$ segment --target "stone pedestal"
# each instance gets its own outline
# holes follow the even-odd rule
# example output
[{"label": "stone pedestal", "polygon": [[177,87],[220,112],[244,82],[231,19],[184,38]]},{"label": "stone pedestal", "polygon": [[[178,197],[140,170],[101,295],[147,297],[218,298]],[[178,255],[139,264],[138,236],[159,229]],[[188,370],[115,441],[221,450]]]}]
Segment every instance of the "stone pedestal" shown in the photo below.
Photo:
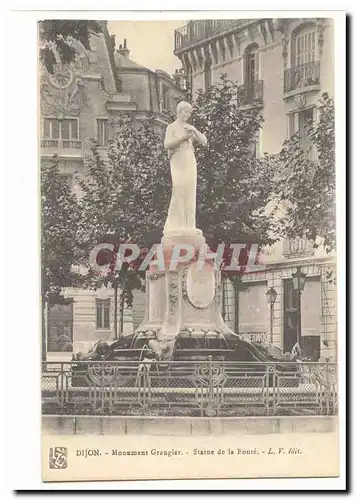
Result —
[{"label": "stone pedestal", "polygon": [[221,314],[221,274],[219,270],[214,269],[213,263],[206,260],[203,265],[193,257],[189,262],[179,263],[174,270],[169,270],[174,246],[178,244],[192,244],[197,252],[206,242],[200,230],[189,231],[165,234],[161,240],[165,261],[165,271],[159,270],[152,265],[146,275],[146,306],[144,320],[135,333],[135,344],[142,344],[142,339],[147,339],[147,344],[156,354],[159,359],[171,359],[175,343],[180,336],[214,338],[235,335],[225,323]]}]

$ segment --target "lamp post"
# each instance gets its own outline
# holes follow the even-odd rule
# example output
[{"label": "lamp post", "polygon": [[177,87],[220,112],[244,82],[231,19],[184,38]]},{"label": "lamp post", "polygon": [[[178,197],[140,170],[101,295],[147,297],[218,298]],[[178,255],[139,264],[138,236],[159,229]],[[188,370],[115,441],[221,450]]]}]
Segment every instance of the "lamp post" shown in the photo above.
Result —
[{"label": "lamp post", "polygon": [[304,288],[307,275],[303,272],[298,265],[296,272],[292,274],[293,287],[296,293],[297,305],[297,343],[300,349],[301,333],[301,295]]},{"label": "lamp post", "polygon": [[273,311],[275,302],[277,297],[277,293],[275,289],[271,287],[267,290],[266,294],[268,303],[270,306],[270,339],[271,345],[273,342]]}]

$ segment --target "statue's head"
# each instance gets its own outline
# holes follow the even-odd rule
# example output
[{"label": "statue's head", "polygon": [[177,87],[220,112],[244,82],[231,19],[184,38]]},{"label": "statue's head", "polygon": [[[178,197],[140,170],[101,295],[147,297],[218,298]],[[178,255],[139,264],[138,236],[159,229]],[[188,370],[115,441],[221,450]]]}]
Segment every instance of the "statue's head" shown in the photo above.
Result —
[{"label": "statue's head", "polygon": [[177,117],[184,122],[187,122],[192,113],[192,108],[191,104],[185,101],[183,101],[178,103],[177,108]]}]

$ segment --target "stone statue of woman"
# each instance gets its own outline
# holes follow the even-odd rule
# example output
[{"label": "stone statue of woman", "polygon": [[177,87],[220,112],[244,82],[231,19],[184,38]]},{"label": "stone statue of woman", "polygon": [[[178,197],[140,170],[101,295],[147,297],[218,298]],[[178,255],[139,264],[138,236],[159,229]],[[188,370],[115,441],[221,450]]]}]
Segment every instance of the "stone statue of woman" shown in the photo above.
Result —
[{"label": "stone statue of woman", "polygon": [[198,145],[207,146],[207,138],[194,127],[187,123],[192,113],[192,106],[186,102],[180,102],[177,107],[177,119],[172,123],[167,126],[164,145],[170,159],[172,184],[172,194],[167,219],[164,228],[164,235],[171,233],[200,232],[196,227],[196,197],[197,169],[194,151],[194,146]]}]

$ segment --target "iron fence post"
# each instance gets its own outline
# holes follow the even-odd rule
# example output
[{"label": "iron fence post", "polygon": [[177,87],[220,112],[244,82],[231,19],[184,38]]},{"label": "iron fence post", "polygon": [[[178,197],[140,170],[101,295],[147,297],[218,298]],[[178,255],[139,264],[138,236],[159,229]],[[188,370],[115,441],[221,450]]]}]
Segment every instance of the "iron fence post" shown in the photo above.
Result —
[{"label": "iron fence post", "polygon": [[330,358],[328,356],[326,359],[326,402],[326,411],[327,415],[329,415],[330,409],[330,386],[329,367],[329,362]]},{"label": "iron fence post", "polygon": [[60,399],[61,411],[63,414],[64,410],[64,370],[64,366],[63,362],[61,362],[60,371],[60,381],[61,379],[60,386]]}]

